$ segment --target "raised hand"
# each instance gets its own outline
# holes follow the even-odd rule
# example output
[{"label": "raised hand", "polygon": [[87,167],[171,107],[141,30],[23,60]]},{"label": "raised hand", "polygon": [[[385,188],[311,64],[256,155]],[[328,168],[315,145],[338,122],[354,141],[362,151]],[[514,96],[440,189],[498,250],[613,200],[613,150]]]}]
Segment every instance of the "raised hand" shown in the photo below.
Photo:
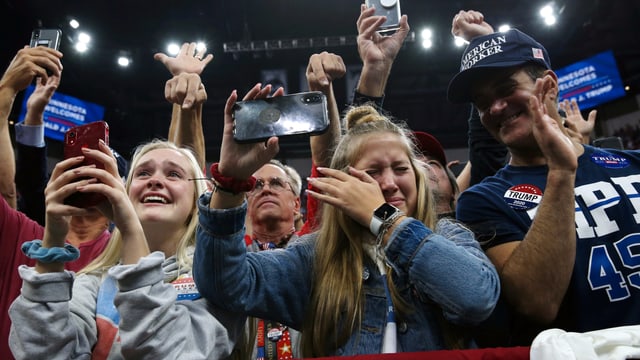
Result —
[{"label": "raised hand", "polygon": [[324,52],[318,54],[314,54],[310,57],[306,72],[306,76],[310,91],[321,91],[326,94],[329,90],[331,83],[335,80],[343,77],[346,72],[346,68],[342,58],[338,55],[324,51]]},{"label": "raised hand", "polygon": [[359,54],[364,64],[378,64],[390,67],[402,46],[404,40],[408,34],[410,29],[408,23],[407,15],[402,16],[399,23],[400,27],[396,32],[391,35],[383,35],[378,32],[379,28],[386,19],[384,16],[374,16],[375,9],[366,7],[363,3],[361,6],[361,13],[357,21],[358,37],[357,36],[358,50]]},{"label": "raised hand", "polygon": [[[35,89],[28,99],[26,105],[28,111],[40,114],[44,113],[45,106],[50,102],[51,98],[57,89],[60,83],[60,76],[54,74],[50,75],[44,84],[42,81],[37,81]],[[41,115],[39,118],[41,119]]]},{"label": "raised hand", "polygon": [[201,75],[205,68],[213,59],[213,54],[204,55],[206,52],[206,48],[198,50],[195,42],[190,43],[183,43],[179,52],[175,57],[171,57],[163,53],[158,53],[154,54],[154,59],[160,61],[169,71],[174,76],[184,73],[196,74]]},{"label": "raised hand", "polygon": [[491,25],[484,21],[484,15],[477,11],[472,10],[466,11],[462,10],[453,17],[451,33],[455,36],[462,38],[467,41],[470,41],[474,38],[479,36],[491,34],[494,30]]},{"label": "raised hand", "polygon": [[176,104],[181,105],[183,109],[187,109],[191,108],[195,105],[199,105],[203,103],[207,100],[207,93],[199,75],[194,73],[181,73],[166,82],[165,89],[165,98],[170,102]]},{"label": "raised hand", "polygon": [[317,191],[310,190],[306,190],[308,194],[316,198],[340,209],[355,221],[368,228],[373,213],[385,200],[379,183],[364,171],[349,167],[348,173],[339,170],[328,168],[318,168],[318,171],[325,177],[311,178],[307,179]]},{"label": "raised hand", "polygon": [[46,84],[48,80],[47,70],[51,71],[53,75],[61,77],[62,65],[60,60],[63,56],[61,52],[47,47],[41,46],[31,48],[27,46],[18,51],[0,80],[0,88],[11,88],[15,94],[25,89],[32,82],[35,77],[39,77],[42,84]]},{"label": "raised hand", "polygon": [[[223,136],[220,154],[219,171],[222,175],[232,177],[239,180],[244,180],[250,178],[254,172],[267,163],[276,155],[279,150],[278,137],[272,137],[263,143],[241,144],[237,143],[233,138],[233,108],[238,98],[237,91],[234,89],[227,100],[224,112],[224,127]],[[243,100],[264,99],[271,93],[272,85],[266,85],[263,89],[258,82],[244,97]],[[284,92],[282,88],[278,88],[273,96],[281,96]]]},{"label": "raised hand", "polygon": [[536,79],[534,94],[529,98],[529,109],[534,121],[533,126],[533,133],[542,153],[546,159],[549,170],[563,170],[575,172],[578,165],[577,157],[581,147],[577,147],[571,139],[565,133],[560,127],[561,125],[553,118],[548,113],[547,108],[542,99],[542,95],[545,81],[553,81],[550,75],[546,75],[545,77]]},{"label": "raised hand", "polygon": [[565,125],[569,130],[570,135],[575,138],[580,142],[584,144],[588,144],[590,139],[590,135],[594,128],[597,114],[597,110],[593,110],[589,112],[587,121],[583,118],[577,101],[574,99],[570,101],[566,99],[564,101],[559,103],[559,108],[563,110],[566,114]]}]

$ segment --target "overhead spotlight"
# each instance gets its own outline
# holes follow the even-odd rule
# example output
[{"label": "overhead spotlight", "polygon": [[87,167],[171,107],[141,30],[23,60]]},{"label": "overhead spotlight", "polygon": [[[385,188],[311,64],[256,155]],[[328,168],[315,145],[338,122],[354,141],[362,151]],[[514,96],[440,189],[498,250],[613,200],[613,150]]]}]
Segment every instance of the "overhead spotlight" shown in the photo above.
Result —
[{"label": "overhead spotlight", "polygon": [[426,49],[430,49],[433,45],[433,39],[432,41],[433,34],[432,30],[429,28],[425,28],[421,31],[422,43],[422,47]]},{"label": "overhead spotlight", "polygon": [[456,47],[460,47],[464,46],[469,43],[464,39],[462,37],[454,36],[454,42]]},{"label": "overhead spotlight", "polygon": [[180,46],[178,44],[174,43],[170,43],[167,47],[167,52],[170,56],[174,56],[178,54],[180,50]]},{"label": "overhead spotlight", "polygon": [[510,30],[511,29],[510,25],[506,24],[499,26],[498,29],[499,32],[506,32]]},{"label": "overhead spotlight", "polygon": [[91,41],[91,36],[84,32],[80,32],[78,35],[78,42],[82,43],[87,44]]},{"label": "overhead spotlight", "polygon": [[87,43],[77,42],[74,46],[77,52],[83,53],[87,51],[88,49]]},{"label": "overhead spotlight", "polygon": [[630,92],[630,86],[628,85],[627,84],[624,88],[624,90],[628,92],[629,90]]},{"label": "overhead spotlight", "polygon": [[549,16],[553,16],[554,14],[553,6],[551,4],[547,4],[540,9],[539,13],[541,17],[545,18]]},{"label": "overhead spotlight", "polygon": [[196,46],[196,50],[199,51],[206,51],[207,47],[205,43],[203,42],[197,42]]},{"label": "overhead spotlight", "polygon": [[556,17],[552,15],[544,18],[544,21],[546,25],[550,26],[554,25],[557,21]]},{"label": "overhead spotlight", "polygon": [[547,26],[550,26],[555,24],[557,20],[555,10],[553,3],[549,3],[541,8],[539,12],[540,15]]},{"label": "overhead spotlight", "polygon": [[119,56],[117,60],[118,65],[122,67],[127,67],[129,66],[131,61],[130,60],[128,57],[124,56]]},{"label": "overhead spotlight", "polygon": [[79,23],[76,19],[71,19],[69,22],[69,26],[74,29],[77,29],[78,28],[80,24]]}]

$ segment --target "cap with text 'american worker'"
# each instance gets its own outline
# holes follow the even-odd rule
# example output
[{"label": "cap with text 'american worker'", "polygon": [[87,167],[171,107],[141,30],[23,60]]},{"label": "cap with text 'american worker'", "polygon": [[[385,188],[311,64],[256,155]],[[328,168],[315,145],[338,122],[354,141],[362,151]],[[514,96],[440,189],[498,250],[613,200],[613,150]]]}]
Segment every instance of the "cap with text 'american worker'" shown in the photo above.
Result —
[{"label": "cap with text 'american worker'", "polygon": [[449,101],[456,103],[471,102],[471,86],[479,76],[492,70],[523,65],[529,63],[539,64],[547,69],[551,69],[550,59],[546,49],[538,42],[526,34],[516,29],[511,29],[505,32],[499,32],[473,38],[464,51],[461,60],[460,72],[449,82],[447,94]]}]

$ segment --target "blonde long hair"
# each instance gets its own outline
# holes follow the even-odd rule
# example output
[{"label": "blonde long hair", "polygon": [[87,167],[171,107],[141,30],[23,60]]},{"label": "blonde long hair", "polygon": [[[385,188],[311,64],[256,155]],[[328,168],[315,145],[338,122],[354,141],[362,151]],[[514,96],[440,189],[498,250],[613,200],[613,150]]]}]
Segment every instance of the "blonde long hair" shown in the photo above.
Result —
[{"label": "blonde long hair", "polygon": [[[322,217],[315,248],[314,274],[310,304],[302,331],[302,351],[304,357],[326,356],[332,353],[346,342],[361,324],[363,319],[364,297],[362,280],[364,255],[363,242],[369,235],[366,229],[334,206],[324,206]],[[345,171],[361,157],[365,144],[372,136],[387,133],[396,135],[403,145],[414,172],[417,189],[417,203],[415,213],[408,215],[421,221],[433,229],[436,222],[436,215],[423,167],[417,159],[417,150],[414,144],[411,132],[404,123],[394,123],[388,118],[378,113],[372,106],[365,105],[349,109],[345,119],[349,130],[337,144],[331,163],[331,168]],[[389,271],[388,278],[393,301],[400,315],[410,311],[409,307],[399,296]]]},{"label": "blonde long hair", "polygon": [[[186,222],[184,233],[178,241],[176,248],[176,257],[179,268],[190,270],[192,266],[192,257],[187,254],[187,247],[195,245],[196,238],[195,233],[198,222],[197,200],[206,188],[203,181],[195,181],[195,190],[193,194],[193,205],[191,213]],[[196,178],[202,178],[202,171],[192,151],[188,149],[179,147],[172,142],[157,139],[137,147],[133,156],[125,186],[127,193],[129,192],[133,177],[134,172],[139,163],[142,156],[154,150],[161,149],[170,149],[178,152],[186,157],[191,167],[189,177]],[[78,273],[103,272],[120,262],[120,253],[122,245],[122,236],[117,227],[112,234],[110,241],[103,252],[95,259]]]}]

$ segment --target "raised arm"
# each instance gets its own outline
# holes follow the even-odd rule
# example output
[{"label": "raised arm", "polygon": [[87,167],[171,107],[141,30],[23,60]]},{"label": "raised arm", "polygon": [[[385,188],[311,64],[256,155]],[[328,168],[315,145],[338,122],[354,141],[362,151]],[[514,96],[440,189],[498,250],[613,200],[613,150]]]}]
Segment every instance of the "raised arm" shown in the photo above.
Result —
[{"label": "raised arm", "polygon": [[[174,86],[175,94],[169,98],[165,87],[165,96],[167,100],[173,103],[171,123],[169,128],[168,139],[178,145],[190,148],[194,151],[199,162],[203,169],[205,165],[205,154],[206,150],[202,125],[202,104],[206,99],[206,92],[201,81],[197,87],[193,82],[191,87],[178,88]],[[201,75],[205,68],[213,59],[213,54],[203,55],[207,52],[205,48],[198,49],[195,42],[184,43],[176,57],[171,57],[163,53],[155,53],[154,58],[162,63],[174,77],[184,74],[192,74]]]},{"label": "raised arm", "polygon": [[[501,276],[504,294],[517,311],[541,323],[547,323],[554,320],[563,301],[572,276],[576,253],[575,208],[574,186],[578,164],[577,158],[583,147],[569,139],[559,126],[557,121],[546,113],[547,106],[551,106],[548,101],[544,105],[533,95],[530,101],[530,111],[534,116],[533,134],[546,160],[548,171],[544,196],[539,205],[534,219],[523,240],[507,243],[490,248],[487,253]],[[535,94],[540,93],[544,83],[550,80],[548,75],[543,79],[537,79]]]},{"label": "raised arm", "polygon": [[[481,181],[485,178],[493,175],[506,164],[508,153],[507,148],[493,137],[480,122],[479,116],[476,108],[470,105],[470,113],[468,121],[468,130],[469,160],[463,173],[465,177],[457,180],[461,193],[465,189]],[[478,11],[472,10],[461,10],[453,17],[451,31],[452,35],[456,36],[468,41],[476,37],[493,33],[494,31],[493,27],[484,20],[484,15]]]},{"label": "raised arm", "polygon": [[333,86],[333,81],[343,77],[346,72],[346,68],[341,57],[335,54],[326,52],[318,54],[313,54],[310,58],[306,72],[307,82],[311,91],[320,91],[326,94],[329,120],[329,129],[324,133],[320,135],[310,137],[311,154],[313,163],[317,166],[328,166],[331,158],[331,150],[341,133],[340,119],[340,115],[334,93]]},{"label": "raised arm", "polygon": [[47,152],[44,137],[44,128],[43,119],[45,107],[50,101],[60,82],[60,76],[51,75],[45,84],[37,80],[35,89],[27,101],[27,109],[24,121],[15,125],[16,149],[16,171],[15,182],[20,198],[19,209],[30,218],[35,220],[44,227],[45,223],[45,205],[44,190],[48,181],[47,166]]},{"label": "raised arm", "polygon": [[26,47],[18,51],[0,80],[0,168],[3,169],[0,176],[0,193],[14,209],[17,204],[17,199],[14,179],[15,175],[15,157],[8,127],[8,120],[16,95],[27,87],[36,77],[40,78],[41,83],[46,84],[48,79],[47,70],[51,71],[55,76],[60,76],[62,69],[61,59],[63,54],[53,49],[42,47],[30,48]]},{"label": "raised arm", "polygon": [[400,28],[394,33],[388,36],[382,35],[378,32],[380,26],[386,19],[381,16],[374,16],[374,8],[368,8],[363,4],[361,7],[361,14],[357,21],[358,35],[357,39],[358,47],[358,51],[363,64],[361,75],[356,89],[357,93],[370,97],[383,97],[385,90],[387,81],[394,61],[401,48],[404,41],[410,30],[407,16],[403,15],[400,20]]}]

